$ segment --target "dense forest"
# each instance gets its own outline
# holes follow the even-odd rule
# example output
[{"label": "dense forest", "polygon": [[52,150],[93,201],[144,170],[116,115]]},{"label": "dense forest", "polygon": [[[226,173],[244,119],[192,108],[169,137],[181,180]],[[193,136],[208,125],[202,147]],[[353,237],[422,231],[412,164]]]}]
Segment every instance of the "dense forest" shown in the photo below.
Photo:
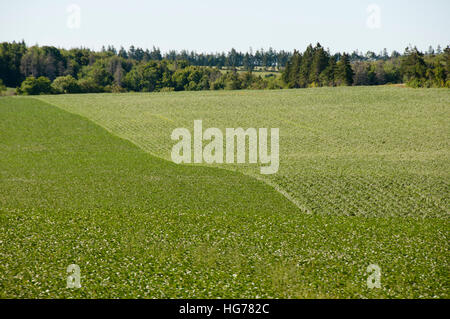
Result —
[{"label": "dense forest", "polygon": [[23,42],[0,43],[0,92],[8,87],[15,87],[17,94],[49,94],[72,93],[121,92],[131,91],[140,92],[193,90],[302,88],[324,86],[359,85],[376,85],[402,83],[412,87],[450,87],[450,46],[443,49],[439,46],[435,49],[431,47],[425,54],[414,47],[407,47],[403,54],[395,51],[390,54],[385,49],[378,54],[370,51],[364,54],[356,51],[350,54],[344,53],[332,54],[318,43],[314,46],[309,45],[303,53],[298,51],[290,52],[272,50],[260,50],[243,53],[233,49],[226,53],[213,53],[209,54],[183,51],[170,51],[164,54],[157,48],[146,50],[132,46],[127,50],[123,48],[116,50],[112,45],[97,52],[86,48],[62,49],[50,46],[28,46]]}]

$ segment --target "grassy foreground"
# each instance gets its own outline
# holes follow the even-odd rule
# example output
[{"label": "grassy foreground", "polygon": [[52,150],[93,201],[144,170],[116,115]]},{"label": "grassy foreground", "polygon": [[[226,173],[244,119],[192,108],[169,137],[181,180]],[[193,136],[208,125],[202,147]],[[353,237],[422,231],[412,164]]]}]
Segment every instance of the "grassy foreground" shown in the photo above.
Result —
[{"label": "grassy foreground", "polygon": [[[433,208],[426,218],[415,211],[407,216],[379,213],[346,215],[337,210],[328,214],[309,206],[314,214],[306,214],[269,186],[239,173],[210,167],[178,166],[148,154],[129,142],[114,136],[88,120],[32,98],[13,97],[0,99],[0,297],[242,297],[334,298],[383,297],[449,297],[448,232],[448,216]],[[154,128],[167,129],[164,110],[171,110],[161,101],[166,98],[169,105],[189,106],[189,95],[118,95],[115,99],[102,95],[75,96],[79,102],[73,103],[72,96],[46,97],[42,99],[60,99],[58,106],[75,109],[77,103],[94,120],[121,136],[129,138],[138,144],[139,138],[125,136],[128,130],[141,128],[139,137],[155,146],[153,153],[165,152],[164,134],[156,135]],[[377,263],[382,269],[382,288],[370,290],[366,287],[367,265]],[[73,263],[80,265],[83,288],[66,289],[66,267]],[[443,183],[442,162],[437,162],[436,167],[424,165]],[[447,189],[430,187],[430,191],[442,201],[447,200]],[[160,106],[162,111],[144,110],[133,114],[128,112],[133,105],[137,107]],[[225,103],[234,98],[220,95],[213,101]],[[135,125],[120,120],[130,120],[133,115]],[[209,98],[198,95],[198,102]],[[188,103],[172,102],[180,98]],[[124,110],[113,110],[119,104]],[[192,116],[206,115],[200,112]]]}]

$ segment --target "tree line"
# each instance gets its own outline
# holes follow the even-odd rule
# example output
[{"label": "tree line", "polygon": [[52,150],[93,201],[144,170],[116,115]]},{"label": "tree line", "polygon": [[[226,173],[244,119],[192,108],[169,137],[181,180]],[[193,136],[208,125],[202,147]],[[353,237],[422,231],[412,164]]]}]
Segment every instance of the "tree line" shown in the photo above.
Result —
[{"label": "tree line", "polygon": [[407,47],[403,55],[394,51],[390,57],[386,52],[378,56],[373,54],[360,55],[354,52],[350,55],[345,53],[332,55],[319,44],[314,47],[310,44],[303,53],[295,51],[285,67],[282,78],[289,88],[298,88],[324,86],[357,85],[378,85],[403,83],[411,87],[450,87],[450,46],[443,51],[438,47],[437,53],[431,47],[425,55],[415,47]]},{"label": "tree line", "polygon": [[[449,71],[450,63],[450,47],[443,50],[439,47],[435,50],[431,47],[425,54],[416,48],[408,47],[403,54],[394,51],[389,55],[385,49],[378,54],[369,51],[365,55],[356,51],[350,54],[344,53],[332,54],[318,43],[314,46],[309,45],[304,52],[295,51],[291,52],[272,50],[241,53],[233,49],[226,53],[207,54],[183,51],[170,51],[164,54],[157,48],[146,50],[132,46],[127,50],[123,48],[116,50],[112,45],[97,52],[86,48],[62,49],[51,46],[28,46],[23,42],[0,43],[0,88],[9,87],[16,87],[19,94],[84,93],[136,91],[140,92],[193,90],[302,88],[307,87],[353,85],[377,85],[391,83],[404,83],[413,87],[450,87]],[[279,71],[282,76],[278,77],[273,73],[255,72],[262,70]]]}]

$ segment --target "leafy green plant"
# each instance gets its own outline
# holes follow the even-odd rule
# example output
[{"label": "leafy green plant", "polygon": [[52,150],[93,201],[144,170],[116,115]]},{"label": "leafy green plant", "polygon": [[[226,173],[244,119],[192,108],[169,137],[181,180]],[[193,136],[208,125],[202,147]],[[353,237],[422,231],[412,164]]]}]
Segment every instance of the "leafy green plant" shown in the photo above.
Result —
[{"label": "leafy green plant", "polygon": [[52,93],[51,81],[47,78],[43,76],[36,78],[32,76],[26,78],[26,80],[22,82],[21,86],[18,88],[17,92],[20,94],[27,95],[31,95],[48,94]]}]

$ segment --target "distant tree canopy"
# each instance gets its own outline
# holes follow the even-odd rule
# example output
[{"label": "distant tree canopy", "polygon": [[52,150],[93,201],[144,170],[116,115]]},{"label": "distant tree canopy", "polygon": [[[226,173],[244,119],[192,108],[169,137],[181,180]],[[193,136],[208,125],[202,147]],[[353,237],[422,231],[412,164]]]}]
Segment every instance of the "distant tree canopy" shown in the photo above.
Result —
[{"label": "distant tree canopy", "polygon": [[56,78],[51,85],[52,88],[54,93],[80,93],[81,89],[79,84],[75,78],[70,75],[66,75],[68,76],[61,76]]},{"label": "distant tree canopy", "polygon": [[[391,83],[404,83],[413,87],[450,87],[450,82],[448,78],[450,62],[450,47],[443,50],[439,46],[435,51],[431,46],[425,55],[415,48],[407,48],[403,55],[395,51],[388,55],[386,48],[378,54],[369,51],[365,55],[355,50],[352,54],[340,53],[332,54],[318,43],[314,46],[309,45],[303,53],[269,50],[259,50],[242,53],[232,49],[228,52],[206,54],[186,51],[170,51],[164,54],[157,48],[153,47],[151,51],[132,46],[127,50],[122,47],[117,51],[113,46],[104,47],[98,52],[85,48],[61,49],[50,46],[35,46],[29,47],[23,42],[0,43],[0,80],[8,87],[16,87],[19,94],[122,92],[128,91],[147,92],[166,90],[188,90],[305,88],[306,87],[352,85],[377,85]],[[280,77],[258,71],[283,72]]]},{"label": "distant tree canopy", "polygon": [[29,95],[48,94],[52,93],[51,84],[51,82],[47,77],[43,76],[36,78],[33,76],[31,76],[26,78],[18,89],[18,93],[20,94]]},{"label": "distant tree canopy", "polygon": [[435,54],[431,48],[426,56],[415,48],[406,48],[404,56],[394,51],[390,58],[385,49],[382,55],[377,56],[374,52],[368,52],[364,57],[355,52],[350,55],[345,53],[332,55],[319,44],[314,47],[308,46],[304,53],[294,52],[287,64],[283,73],[282,80],[291,88],[298,88],[322,86],[353,85],[376,85],[400,83],[404,83],[412,87],[450,87],[449,71],[450,61],[450,50],[449,46],[439,54]]},{"label": "distant tree canopy", "polygon": [[23,41],[19,43],[8,43],[6,42],[0,43],[0,77],[3,81],[6,86],[11,87],[15,87],[19,85],[25,78],[21,70],[21,62],[22,56],[26,53],[27,47]]},{"label": "distant tree canopy", "polygon": [[415,48],[407,48],[404,58],[402,62],[400,71],[403,76],[403,81],[412,87],[450,87],[450,77],[449,79],[450,71],[450,47],[447,47],[444,52],[436,56],[431,49],[431,53],[426,56]]},{"label": "distant tree canopy", "polygon": [[318,43],[314,48],[310,44],[302,55],[296,50],[291,58],[288,62],[282,76],[283,81],[287,84],[289,88],[299,88],[325,86],[352,85],[354,73],[350,64],[350,59],[347,54],[337,55],[332,55]]}]

